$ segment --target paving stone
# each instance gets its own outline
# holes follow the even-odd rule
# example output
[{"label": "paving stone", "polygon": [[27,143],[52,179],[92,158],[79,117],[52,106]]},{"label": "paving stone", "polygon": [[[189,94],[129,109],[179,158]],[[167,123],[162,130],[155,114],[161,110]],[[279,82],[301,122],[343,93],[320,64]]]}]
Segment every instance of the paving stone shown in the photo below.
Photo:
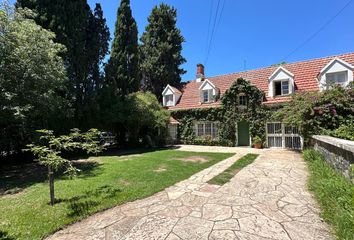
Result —
[{"label": "paving stone", "polygon": [[229,230],[213,230],[209,237],[210,240],[238,240],[238,238],[233,231]]},{"label": "paving stone", "polygon": [[205,219],[216,221],[218,221],[228,219],[232,217],[233,211],[232,213],[232,208],[231,206],[227,206],[214,204],[205,204],[202,211],[202,217]]},{"label": "paving stone", "polygon": [[252,215],[254,216],[251,216],[239,219],[240,229],[242,231],[257,235],[262,237],[283,240],[291,240],[288,236],[285,230],[284,230],[280,224],[270,219],[263,216],[256,215]]},{"label": "paving stone", "polygon": [[180,220],[173,229],[173,233],[175,233],[175,234],[183,239],[208,239],[208,236],[211,231],[213,226],[213,222],[204,219],[192,217],[185,217]]},{"label": "paving stone", "polygon": [[[48,237],[53,240],[92,239],[105,240],[126,239],[165,239],[169,240],[186,239],[227,239],[254,240],[313,240],[330,240],[334,239],[330,233],[329,228],[320,217],[320,209],[307,188],[306,182],[308,175],[306,165],[302,159],[300,154],[289,151],[269,150],[257,150],[246,148],[234,148],[202,147],[196,146],[196,148],[205,151],[216,150],[222,153],[224,148],[230,151],[238,152],[235,156],[220,162],[192,176],[188,179],[180,182],[150,197],[121,205],[94,215],[82,221],[72,225]],[[208,184],[207,181],[222,172],[230,166],[241,156],[251,152],[255,152],[260,154],[256,161],[244,168],[227,183],[222,186]],[[194,149],[195,146],[188,146],[187,149]]]},{"label": "paving stone", "polygon": [[127,217],[112,225],[107,227],[105,232],[107,240],[116,240],[120,239],[127,233],[137,224],[140,219],[140,217]]},{"label": "paving stone", "polygon": [[153,239],[155,240],[160,239],[164,239],[167,237],[178,220],[177,218],[173,218],[161,216],[154,215],[150,215],[148,216],[143,218],[121,239],[124,240],[146,240]]},{"label": "paving stone", "polygon": [[228,220],[220,221],[215,222],[213,230],[240,230],[239,224],[237,220],[235,219],[226,219]]},{"label": "paving stone", "polygon": [[319,227],[317,224],[305,223],[294,221],[290,222],[283,223],[283,226],[290,236],[292,240],[305,240],[303,239],[310,240],[334,240],[334,239],[329,232],[323,229],[322,227],[318,228]]}]

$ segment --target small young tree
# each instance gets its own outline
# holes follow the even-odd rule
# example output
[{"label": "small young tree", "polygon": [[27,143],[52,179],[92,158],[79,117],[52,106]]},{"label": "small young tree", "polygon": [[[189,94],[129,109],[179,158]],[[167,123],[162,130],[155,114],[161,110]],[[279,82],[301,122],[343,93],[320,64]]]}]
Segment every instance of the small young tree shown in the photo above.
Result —
[{"label": "small young tree", "polygon": [[66,151],[83,150],[89,154],[97,154],[102,151],[102,147],[99,144],[98,138],[99,134],[98,130],[92,129],[85,133],[81,133],[79,129],[72,129],[70,134],[57,137],[54,135],[53,131],[49,130],[38,130],[37,132],[41,134],[38,143],[32,144],[27,145],[29,151],[33,153],[37,158],[36,160],[38,161],[40,165],[45,165],[48,169],[48,175],[50,194],[50,204],[54,205],[55,201],[54,186],[54,173],[60,169],[65,168],[65,173],[71,176],[75,176],[78,170],[74,167],[70,161],[66,159],[61,156],[62,151]]}]

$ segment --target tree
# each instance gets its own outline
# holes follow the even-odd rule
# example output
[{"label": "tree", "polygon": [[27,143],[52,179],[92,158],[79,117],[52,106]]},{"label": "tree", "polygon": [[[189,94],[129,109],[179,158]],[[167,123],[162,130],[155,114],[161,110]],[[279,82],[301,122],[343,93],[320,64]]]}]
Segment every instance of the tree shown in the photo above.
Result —
[{"label": "tree", "polygon": [[48,174],[50,193],[50,204],[55,205],[54,181],[54,172],[55,172],[62,168],[65,168],[65,172],[72,176],[76,174],[77,170],[70,161],[62,157],[61,154],[63,150],[67,151],[71,151],[81,149],[85,151],[89,154],[97,154],[103,150],[99,145],[99,141],[97,141],[99,133],[96,129],[92,129],[82,135],[78,129],[72,129],[70,134],[57,137],[56,138],[52,130],[38,130],[37,132],[41,134],[38,144],[31,144],[27,145],[29,151],[30,151],[37,157],[37,161],[48,168]]},{"label": "tree", "polygon": [[[123,100],[114,102],[109,110],[103,114],[105,122],[114,130],[115,130],[117,126],[123,127],[129,138],[128,140],[131,145],[135,146],[139,145],[139,139],[146,140],[142,143],[149,145],[157,145],[161,144],[165,136],[165,131],[170,115],[168,111],[163,108],[156,98],[155,95],[149,92],[145,93],[141,92],[137,92],[127,95]],[[109,99],[106,103],[110,103]]]},{"label": "tree", "polygon": [[143,79],[143,88],[154,93],[161,102],[161,94],[164,88],[168,84],[179,87],[181,80],[181,75],[187,72],[179,66],[186,62],[186,61],[181,54],[182,50],[182,44],[184,40],[180,30],[176,27],[177,15],[177,10],[165,4],[160,4],[162,5],[154,7],[151,14],[148,19],[148,24],[141,38],[142,44],[140,48],[141,58],[141,65],[140,63]]},{"label": "tree", "polygon": [[65,50],[64,46],[53,42],[55,35],[51,32],[42,28],[28,17],[34,15],[30,10],[14,9],[5,3],[1,5],[0,10],[0,126],[1,132],[0,136],[1,154],[20,151],[30,140],[35,129],[52,127],[58,129],[59,127],[57,123],[66,117],[68,105],[66,101],[60,94],[65,91],[64,85],[66,80],[66,75],[63,60],[59,55]]},{"label": "tree", "polygon": [[100,65],[108,52],[109,32],[103,14],[101,6],[97,4],[93,14],[86,0],[17,0],[17,7],[28,8],[36,12],[35,21],[44,28],[53,31],[56,35],[55,41],[66,46],[67,51],[62,54],[65,64],[68,76],[66,97],[70,100],[74,111],[74,118],[76,122],[81,124],[85,118],[89,123],[95,107],[91,105],[96,102],[96,88],[101,85],[102,79],[100,72]]},{"label": "tree", "polygon": [[115,26],[115,31],[110,58],[105,70],[106,74],[107,84],[115,90],[115,95],[122,96],[138,91],[140,83],[139,72],[138,39],[137,25],[132,15],[130,4],[130,0],[121,0],[120,6],[117,12],[117,18]]},{"label": "tree", "polygon": [[100,4],[96,4],[93,15],[90,15],[89,22],[87,28],[87,32],[86,51],[88,62],[88,71],[84,88],[84,100],[82,104],[81,116],[78,120],[82,123],[81,119],[84,120],[86,128],[96,126],[99,120],[98,116],[99,108],[99,95],[104,83],[104,77],[101,70],[103,66],[103,62],[105,58],[109,51],[110,33],[106,23],[106,20],[103,16],[103,12]]}]

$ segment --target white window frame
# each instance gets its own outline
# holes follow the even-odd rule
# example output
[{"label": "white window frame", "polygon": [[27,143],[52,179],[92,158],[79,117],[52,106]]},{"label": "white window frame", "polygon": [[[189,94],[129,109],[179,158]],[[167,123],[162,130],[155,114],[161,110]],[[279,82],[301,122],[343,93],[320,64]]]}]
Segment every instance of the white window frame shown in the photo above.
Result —
[{"label": "white window frame", "polygon": [[[166,95],[164,96],[165,100],[165,106],[174,106],[174,94],[168,94],[170,95]],[[171,98],[173,99],[168,99]]]},{"label": "white window frame", "polygon": [[[273,81],[274,86],[273,87],[273,92],[274,90],[273,96],[277,97],[278,96],[286,96],[291,94],[290,91],[290,79],[286,79],[282,80],[279,80]],[[281,94],[279,95],[276,94],[276,83],[279,83],[280,81],[281,87]],[[285,94],[283,90],[283,83],[286,82],[288,83],[288,93]]]},{"label": "white window frame", "polygon": [[[295,91],[295,89],[294,74],[289,71],[284,67],[280,66],[281,67],[277,68],[269,78],[268,93],[268,97],[272,98],[281,96],[285,96],[293,94]],[[276,95],[275,83],[281,82],[284,82],[288,80],[288,93],[284,95],[283,87],[282,83],[281,84],[281,95]]]},{"label": "white window frame", "polygon": [[[216,139],[218,136],[218,122],[205,121],[195,122],[195,136],[198,137],[210,136],[212,139]],[[210,133],[206,134],[206,125],[209,124],[210,124]]]},{"label": "white window frame", "polygon": [[[276,137],[277,138],[281,138],[281,146],[273,147],[271,148],[281,148],[286,149],[284,148],[296,149],[298,150],[303,149],[303,138],[298,129],[294,127],[290,126],[286,126],[284,123],[280,122],[270,122],[266,123],[266,138],[267,146],[270,147],[269,140],[269,138],[274,137],[274,142]],[[281,131],[276,133],[269,133],[268,130],[268,124],[276,124],[281,125]],[[300,148],[294,147],[293,141],[294,142],[296,141],[300,141]],[[289,130],[287,129],[292,128],[291,132],[289,133],[285,130]],[[286,146],[289,144],[293,145],[289,147]],[[292,141],[286,141],[290,139]]]},{"label": "white window frame", "polygon": [[[208,89],[206,90],[202,90],[202,102],[205,103],[209,103],[213,101],[213,89]],[[204,94],[207,93],[208,97],[206,98],[208,98],[206,102],[205,99],[205,98]]]},{"label": "white window frame", "polygon": [[[342,71],[338,72],[326,73],[326,84],[327,86],[331,86],[332,84],[335,85],[341,85],[339,86],[345,87],[347,85],[348,81],[348,71]],[[344,78],[344,82],[339,82],[338,79],[340,74],[344,74],[345,80]],[[329,77],[332,76],[334,77],[334,80],[330,82],[329,81],[328,77]]]}]

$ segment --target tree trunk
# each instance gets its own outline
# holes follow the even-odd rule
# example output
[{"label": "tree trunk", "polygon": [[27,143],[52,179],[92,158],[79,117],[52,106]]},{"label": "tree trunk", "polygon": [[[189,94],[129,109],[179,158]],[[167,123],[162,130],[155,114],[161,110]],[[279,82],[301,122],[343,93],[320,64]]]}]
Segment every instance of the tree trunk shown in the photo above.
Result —
[{"label": "tree trunk", "polygon": [[54,174],[52,169],[49,165],[48,168],[48,175],[49,181],[50,197],[50,204],[53,206],[55,203],[54,186]]}]

